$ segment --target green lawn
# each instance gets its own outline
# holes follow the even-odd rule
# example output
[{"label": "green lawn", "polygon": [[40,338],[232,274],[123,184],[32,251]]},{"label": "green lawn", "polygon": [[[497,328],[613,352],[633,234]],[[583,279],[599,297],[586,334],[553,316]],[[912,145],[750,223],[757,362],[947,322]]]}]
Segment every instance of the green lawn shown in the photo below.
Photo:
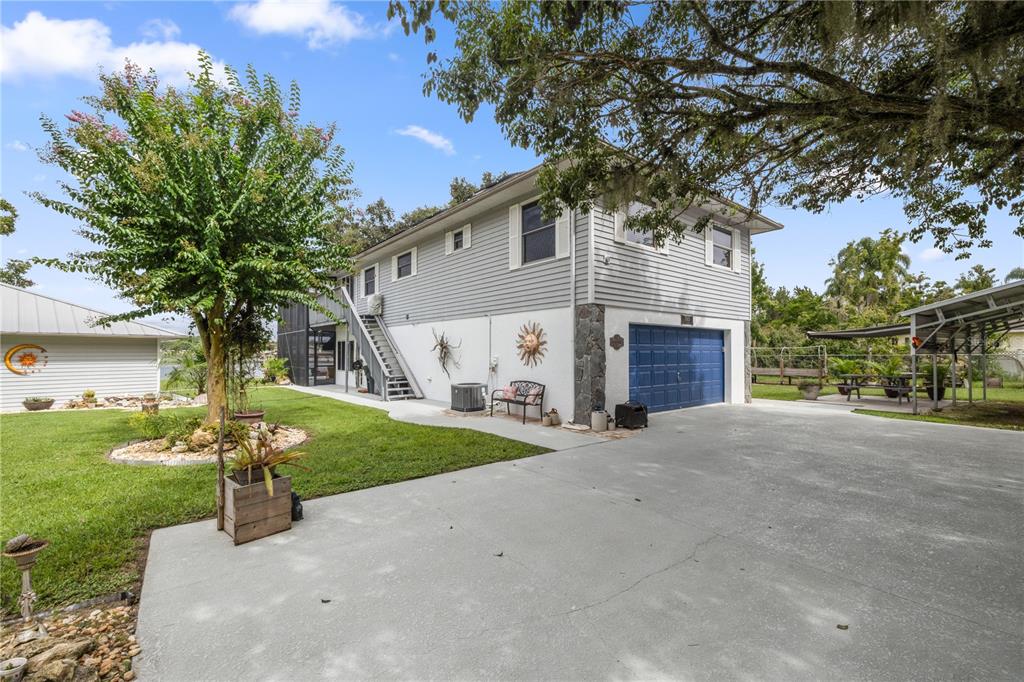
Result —
[{"label": "green lawn", "polygon": [[[795,383],[791,385],[772,383],[752,383],[752,398],[759,398],[777,400],[801,400],[801,394]],[[1005,382],[1002,388],[988,388],[987,397],[989,401],[1010,402],[1024,402],[1024,382]],[[982,395],[981,381],[973,383],[973,395],[974,399],[980,399]],[[837,389],[833,386],[826,385],[819,395],[831,395],[837,393]],[[861,394],[883,396],[884,392],[880,389],[864,389]],[[967,387],[959,386],[957,390],[958,399],[967,400]],[[947,400],[952,397],[951,389],[947,386],[946,393]],[[922,392],[920,400],[926,399]]]},{"label": "green lawn", "polygon": [[989,401],[970,405],[962,404],[955,407],[942,408],[941,412],[918,415],[867,409],[855,409],[856,413],[890,418],[993,428],[1024,431],[1024,402],[997,402]]},{"label": "green lawn", "polygon": [[[200,465],[180,467],[134,466],[110,463],[104,456],[111,447],[137,437],[127,422],[130,412],[115,410],[49,412],[0,416],[1,453],[0,464],[0,536],[6,539],[23,532],[52,541],[32,573],[40,607],[70,603],[131,587],[139,581],[142,541],[151,529],[211,517],[215,511],[215,465]],[[270,420],[304,428],[313,438],[299,448],[310,454],[305,463],[312,471],[292,470],[294,489],[306,499],[542,453],[546,449],[470,430],[413,425],[393,421],[382,411],[273,387],[259,390],[258,399]],[[3,611],[13,612],[20,582],[12,565],[4,559],[0,583]]]}]

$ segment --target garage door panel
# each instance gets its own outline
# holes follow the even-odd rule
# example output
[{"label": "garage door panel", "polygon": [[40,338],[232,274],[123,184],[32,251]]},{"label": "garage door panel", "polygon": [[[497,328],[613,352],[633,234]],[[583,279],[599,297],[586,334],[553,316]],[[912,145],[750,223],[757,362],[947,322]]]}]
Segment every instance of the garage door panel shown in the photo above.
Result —
[{"label": "garage door panel", "polygon": [[629,358],[630,399],[646,403],[652,412],[724,401],[724,333],[720,331],[646,325],[630,325],[629,332],[630,345]]}]

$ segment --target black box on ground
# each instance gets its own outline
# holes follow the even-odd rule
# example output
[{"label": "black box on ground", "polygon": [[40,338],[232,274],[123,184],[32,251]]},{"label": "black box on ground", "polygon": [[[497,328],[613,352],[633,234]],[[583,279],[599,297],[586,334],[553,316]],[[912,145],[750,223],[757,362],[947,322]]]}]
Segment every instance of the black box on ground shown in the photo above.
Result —
[{"label": "black box on ground", "polygon": [[648,427],[648,413],[646,404],[635,401],[627,401],[626,403],[615,405],[615,421],[616,427],[633,429],[640,428]]}]

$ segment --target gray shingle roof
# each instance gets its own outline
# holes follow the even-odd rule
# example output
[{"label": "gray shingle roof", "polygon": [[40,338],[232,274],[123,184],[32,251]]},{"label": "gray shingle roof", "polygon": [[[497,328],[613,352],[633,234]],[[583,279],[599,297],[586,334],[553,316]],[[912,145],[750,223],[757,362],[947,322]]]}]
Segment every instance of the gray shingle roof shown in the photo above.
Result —
[{"label": "gray shingle roof", "polygon": [[109,336],[147,338],[185,338],[182,334],[147,324],[133,321],[115,322],[108,326],[94,326],[93,322],[107,313],[59,300],[23,289],[0,283],[0,332],[7,334],[35,334],[90,336]]}]

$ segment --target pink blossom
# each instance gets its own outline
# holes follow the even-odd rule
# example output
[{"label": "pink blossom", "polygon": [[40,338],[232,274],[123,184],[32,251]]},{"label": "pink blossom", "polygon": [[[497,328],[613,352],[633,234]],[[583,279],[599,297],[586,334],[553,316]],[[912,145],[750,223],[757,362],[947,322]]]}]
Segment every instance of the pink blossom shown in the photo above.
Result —
[{"label": "pink blossom", "polygon": [[118,143],[124,142],[129,138],[125,133],[115,126],[113,126],[107,131],[106,139],[111,142]]}]

